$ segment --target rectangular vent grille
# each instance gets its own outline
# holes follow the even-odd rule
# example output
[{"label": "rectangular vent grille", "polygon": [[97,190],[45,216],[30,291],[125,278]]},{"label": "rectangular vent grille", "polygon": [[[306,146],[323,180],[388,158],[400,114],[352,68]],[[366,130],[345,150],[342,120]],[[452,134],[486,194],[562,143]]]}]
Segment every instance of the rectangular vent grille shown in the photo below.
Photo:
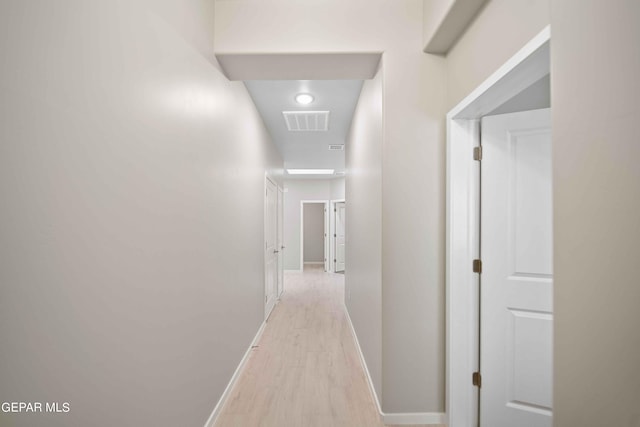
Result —
[{"label": "rectangular vent grille", "polygon": [[283,111],[283,115],[288,129],[290,131],[328,131],[329,111]]},{"label": "rectangular vent grille", "polygon": [[331,151],[340,150],[344,150],[344,145],[341,145],[338,144],[334,145],[329,145],[328,148]]}]

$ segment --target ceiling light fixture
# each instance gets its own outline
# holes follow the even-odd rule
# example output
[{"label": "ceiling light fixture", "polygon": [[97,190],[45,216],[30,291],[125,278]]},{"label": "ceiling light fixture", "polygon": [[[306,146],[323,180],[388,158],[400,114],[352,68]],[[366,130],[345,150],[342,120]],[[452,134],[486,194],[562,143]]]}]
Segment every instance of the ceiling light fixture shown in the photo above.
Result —
[{"label": "ceiling light fixture", "polygon": [[295,96],[295,101],[299,104],[303,105],[307,105],[313,102],[315,98],[311,95],[307,93],[300,93]]},{"label": "ceiling light fixture", "polygon": [[327,175],[334,174],[334,169],[287,169],[287,173],[291,175]]}]

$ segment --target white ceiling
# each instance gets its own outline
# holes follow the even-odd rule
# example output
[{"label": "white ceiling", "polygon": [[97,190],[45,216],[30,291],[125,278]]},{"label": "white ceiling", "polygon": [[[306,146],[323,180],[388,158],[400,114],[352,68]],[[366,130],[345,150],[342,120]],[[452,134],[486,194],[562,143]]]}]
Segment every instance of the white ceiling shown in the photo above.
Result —
[{"label": "white ceiling", "polygon": [[[274,142],[282,155],[286,168],[334,169],[338,172],[343,172],[345,166],[344,151],[329,151],[328,146],[332,144],[344,144],[350,127],[354,111],[359,98],[363,82],[362,80],[253,80],[244,82]],[[288,131],[282,111],[326,111],[330,111],[328,131]],[[299,93],[309,93],[315,97],[314,101],[308,105],[300,105],[295,102],[295,95]]]}]

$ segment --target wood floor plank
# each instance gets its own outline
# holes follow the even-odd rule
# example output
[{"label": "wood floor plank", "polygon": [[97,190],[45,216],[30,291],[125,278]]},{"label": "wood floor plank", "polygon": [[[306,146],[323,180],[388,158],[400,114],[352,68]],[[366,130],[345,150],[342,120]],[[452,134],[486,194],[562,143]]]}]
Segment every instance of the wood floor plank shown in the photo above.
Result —
[{"label": "wood floor plank", "polygon": [[243,370],[216,422],[216,427],[383,427],[371,394],[353,339],[344,308],[344,275],[327,273],[318,268],[309,268],[304,273],[287,272],[285,276],[285,292],[272,313],[257,347],[253,349]]}]

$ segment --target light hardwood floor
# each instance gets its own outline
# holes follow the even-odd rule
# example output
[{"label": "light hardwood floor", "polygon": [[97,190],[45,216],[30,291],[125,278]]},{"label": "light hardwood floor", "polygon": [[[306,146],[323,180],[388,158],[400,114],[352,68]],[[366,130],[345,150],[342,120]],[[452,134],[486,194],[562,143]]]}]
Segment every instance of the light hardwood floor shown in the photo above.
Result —
[{"label": "light hardwood floor", "polygon": [[380,420],[363,371],[344,309],[344,275],[326,273],[319,268],[311,268],[302,273],[286,273],[284,294],[272,313],[257,347],[252,350],[247,363],[218,418],[215,427],[379,427],[384,425]]}]

